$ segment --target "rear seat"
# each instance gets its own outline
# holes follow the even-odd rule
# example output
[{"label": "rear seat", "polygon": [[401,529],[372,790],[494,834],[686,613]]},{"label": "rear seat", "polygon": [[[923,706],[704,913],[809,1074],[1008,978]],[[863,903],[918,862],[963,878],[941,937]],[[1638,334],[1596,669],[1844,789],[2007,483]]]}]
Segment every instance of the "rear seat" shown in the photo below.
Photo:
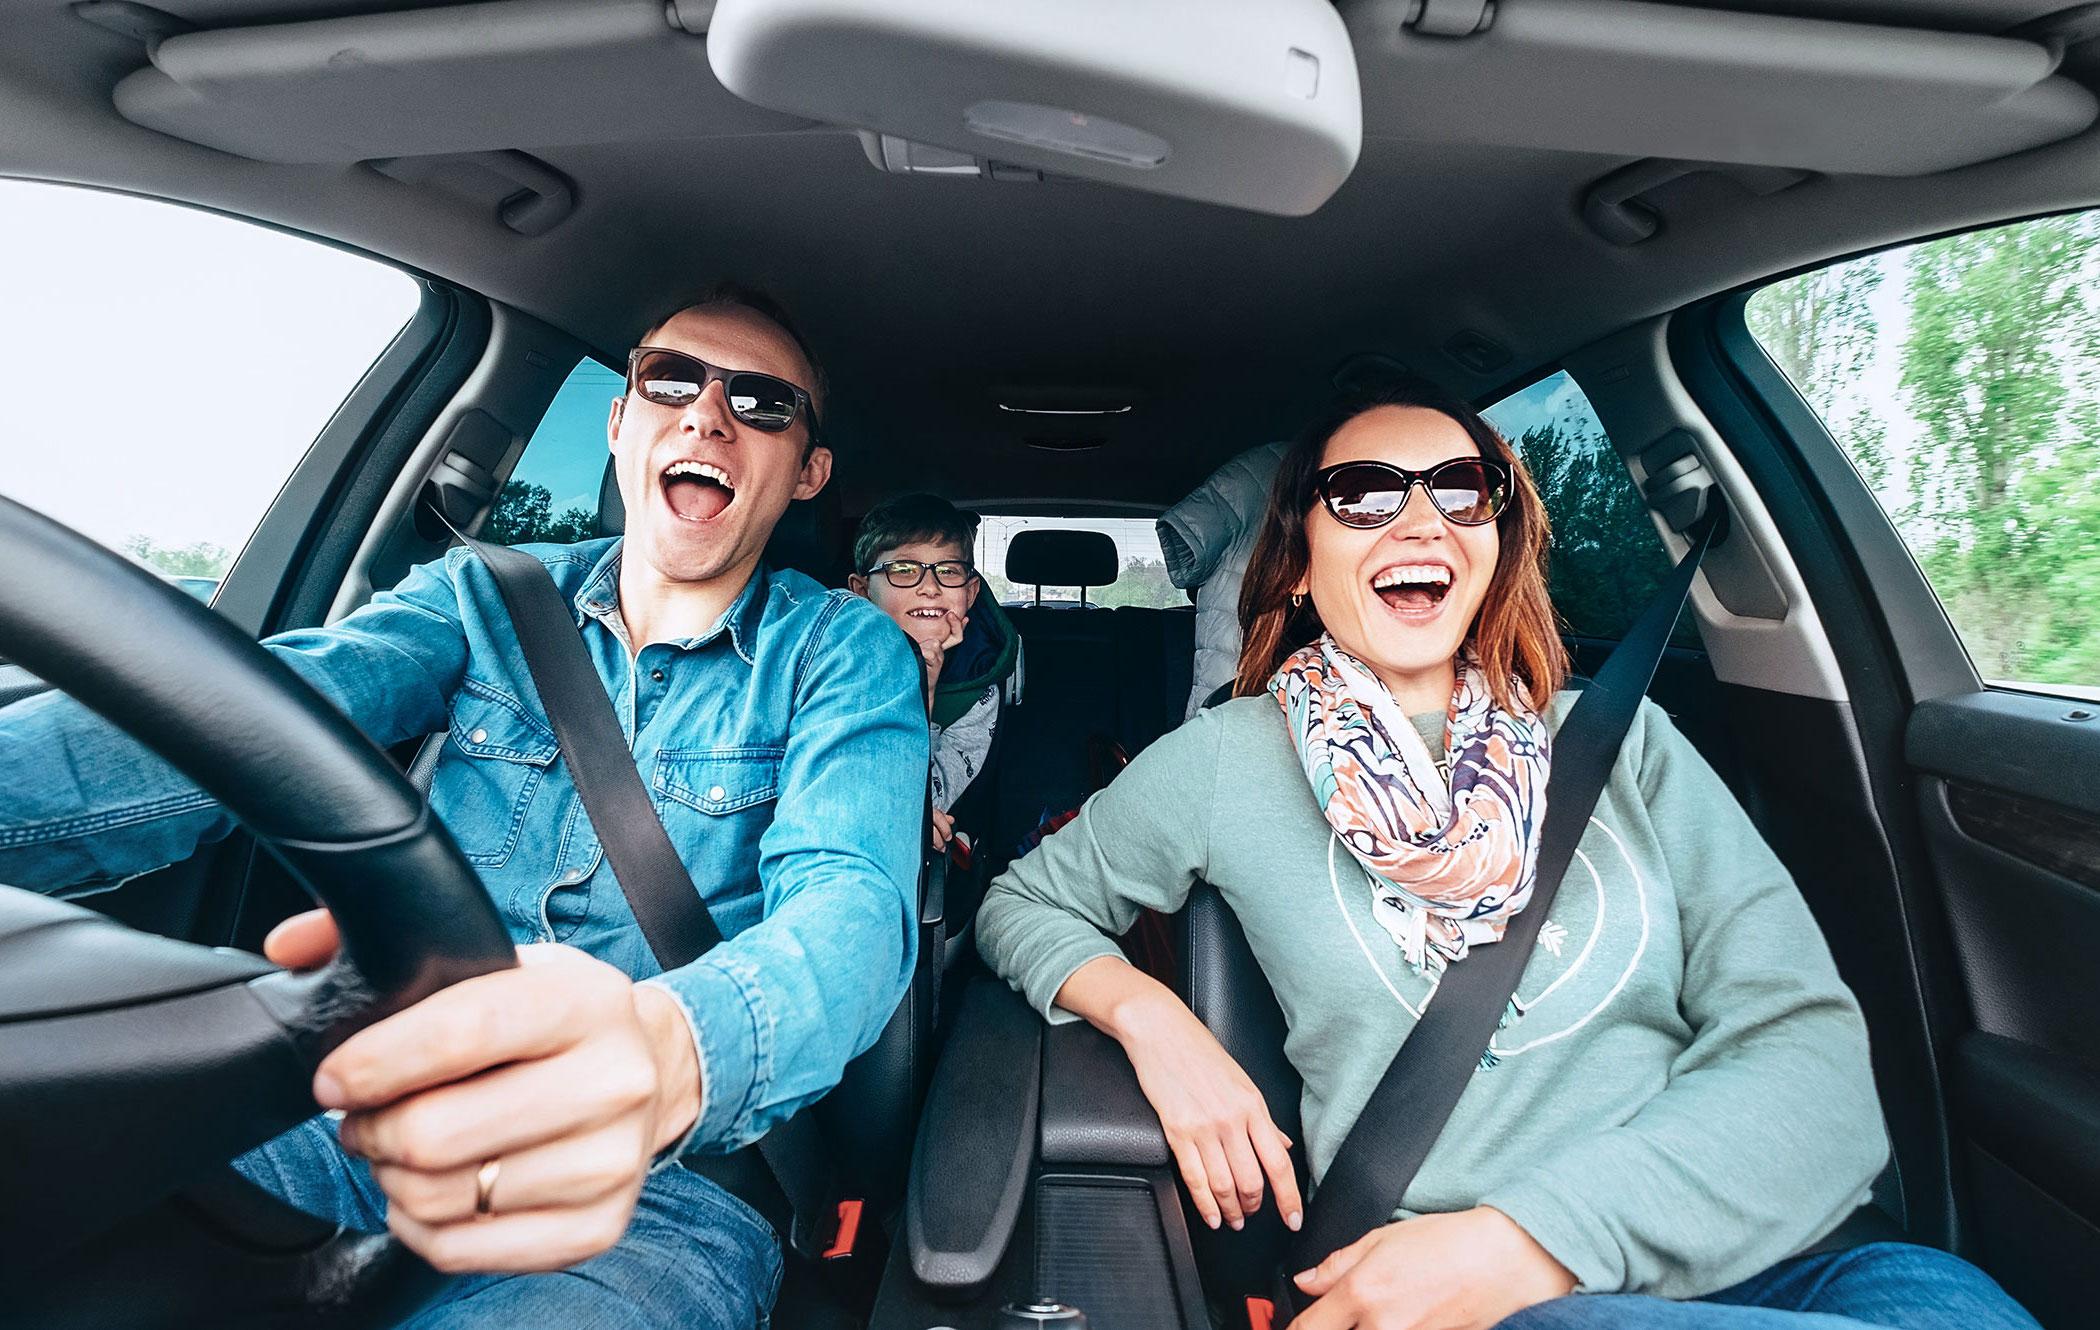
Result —
[{"label": "rear seat", "polygon": [[[981,864],[983,881],[1002,870],[1019,844],[1045,816],[1076,808],[1096,786],[1095,767],[1113,744],[1131,756],[1180,723],[1192,669],[1193,611],[1022,604],[1006,610],[1022,641],[1021,695],[1004,713],[992,761],[983,777]],[[1038,530],[1019,533],[1009,546],[1004,573],[1015,585],[1096,588],[1114,583],[1120,563],[1114,541],[1103,532]]]},{"label": "rear seat", "polygon": [[[1113,739],[1119,707],[1120,675],[1131,663],[1118,658],[1113,611],[1102,607],[1022,604],[1006,610],[1022,641],[1021,696],[1001,717],[1000,750],[991,783],[990,819],[983,843],[982,880],[1003,870],[1021,841],[1045,815],[1076,807],[1091,790],[1088,745],[1094,735]],[[1119,564],[1114,540],[1102,532],[1033,530],[1016,534],[1006,554],[1005,577],[1018,586],[1096,588],[1114,583]]]},{"label": "rear seat", "polygon": [[1132,756],[1182,723],[1192,682],[1195,616],[1193,605],[1174,608],[1118,607],[1111,612],[1118,657],[1135,668],[1124,669],[1118,716],[1118,734]]}]

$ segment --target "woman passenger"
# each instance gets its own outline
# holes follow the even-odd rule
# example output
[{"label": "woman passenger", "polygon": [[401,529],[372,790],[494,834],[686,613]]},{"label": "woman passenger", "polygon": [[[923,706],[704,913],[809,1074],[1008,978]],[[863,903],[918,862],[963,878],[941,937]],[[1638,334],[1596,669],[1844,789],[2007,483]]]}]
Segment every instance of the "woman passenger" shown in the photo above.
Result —
[{"label": "woman passenger", "polygon": [[[1246,636],[1234,696],[1153,746],[1069,824],[992,884],[977,920],[987,960],[1052,1021],[1085,1018],[1123,1044],[1204,1221],[1239,1227],[1269,1187],[1293,1230],[1302,1216],[1286,1142],[1251,1081],[1173,992],[1125,962],[1112,941],[1146,908],[1176,911],[1198,878],[1216,886],[1236,914],[1289,1023],[1285,1052],[1303,1079],[1302,1122],[1316,1184],[1445,970],[1497,940],[1530,898],[1554,732],[1574,699],[1545,582],[1547,517],[1518,456],[1473,409],[1419,384],[1346,399],[1302,435],[1283,460],[1240,601]],[[1893,1243],[1795,1259],[1862,1202],[1888,1156],[1862,1018],[1793,882],[1718,778],[1655,705],[1642,704],[1498,1034],[1390,1223],[1295,1277],[1313,1304],[1295,1324],[1305,1330],[1351,1327],[1624,1327],[1628,1330],[1831,1330],[1860,1324],[1974,1330],[2035,1325],[1983,1272],[1939,1251]]]}]

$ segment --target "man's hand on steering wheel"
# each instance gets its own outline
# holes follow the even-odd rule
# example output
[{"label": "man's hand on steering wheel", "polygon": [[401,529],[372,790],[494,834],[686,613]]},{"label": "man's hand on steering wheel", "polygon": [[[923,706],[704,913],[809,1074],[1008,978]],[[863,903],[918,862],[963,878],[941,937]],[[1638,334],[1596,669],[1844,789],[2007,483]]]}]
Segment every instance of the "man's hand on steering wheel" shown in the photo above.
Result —
[{"label": "man's hand on steering wheel", "polygon": [[[520,967],[465,980],[357,1033],[328,1055],[316,1070],[312,1091],[323,1107],[347,1110],[340,1129],[344,1148],[367,1159],[389,1200],[389,1228],[405,1244],[442,1272],[563,1269],[609,1248],[624,1234],[653,1156],[690,1130],[700,1107],[699,1071],[690,1027],[672,997],[566,945],[519,946]],[[289,918],[270,935],[264,951],[276,963],[301,970],[326,963],[337,947],[337,930],[326,910]]]}]

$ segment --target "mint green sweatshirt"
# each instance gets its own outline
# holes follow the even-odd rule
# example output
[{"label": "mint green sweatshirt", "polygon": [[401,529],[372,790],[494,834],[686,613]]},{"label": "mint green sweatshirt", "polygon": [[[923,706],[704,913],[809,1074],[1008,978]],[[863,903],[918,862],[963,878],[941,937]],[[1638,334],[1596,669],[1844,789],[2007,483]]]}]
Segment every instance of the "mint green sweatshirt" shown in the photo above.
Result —
[{"label": "mint green sweatshirt", "polygon": [[[1862,1201],[1888,1155],[1861,1016],[1795,886],[1723,784],[1657,706],[1643,703],[1516,992],[1520,1014],[1501,1029],[1394,1217],[1491,1206],[1518,1222],[1588,1290],[1699,1297],[1763,1270],[1822,1236]],[[1287,1056],[1303,1077],[1302,1126],[1313,1177],[1319,1179],[1433,990],[1373,918],[1368,881],[1318,811],[1276,703],[1264,696],[1216,706],[1153,745],[1076,817],[991,885],[976,921],[985,958],[1051,1021],[1075,1019],[1053,1005],[1061,985],[1086,962],[1109,955],[1142,906],[1175,911],[1197,879],[1216,885],[1237,914],[1288,1021]],[[1442,717],[1417,718],[1434,754],[1442,748]],[[1552,703],[1556,729],[1577,693]]]}]

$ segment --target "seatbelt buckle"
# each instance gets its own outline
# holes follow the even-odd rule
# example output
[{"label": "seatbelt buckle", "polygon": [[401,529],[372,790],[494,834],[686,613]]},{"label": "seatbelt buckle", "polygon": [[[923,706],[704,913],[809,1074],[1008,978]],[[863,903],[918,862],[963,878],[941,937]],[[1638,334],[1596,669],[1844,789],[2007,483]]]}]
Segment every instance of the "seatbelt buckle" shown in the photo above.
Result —
[{"label": "seatbelt buckle", "polygon": [[820,1253],[820,1260],[831,1261],[852,1257],[855,1251],[864,1203],[858,1197],[838,1200],[830,1243]]},{"label": "seatbelt buckle", "polygon": [[1249,1296],[1244,1299],[1248,1330],[1272,1330],[1275,1322],[1275,1306],[1270,1299],[1253,1296]]}]

